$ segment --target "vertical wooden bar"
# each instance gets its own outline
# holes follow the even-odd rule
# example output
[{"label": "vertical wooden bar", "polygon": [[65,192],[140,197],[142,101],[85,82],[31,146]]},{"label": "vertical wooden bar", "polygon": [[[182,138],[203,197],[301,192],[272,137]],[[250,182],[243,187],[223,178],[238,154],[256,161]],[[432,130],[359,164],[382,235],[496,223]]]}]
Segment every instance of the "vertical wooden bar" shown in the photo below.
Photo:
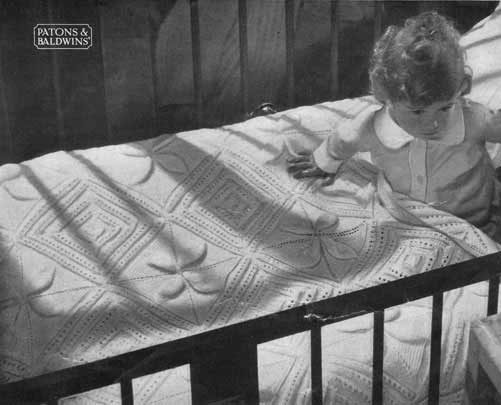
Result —
[{"label": "vertical wooden bar", "polygon": [[322,361],[322,351],[321,326],[316,326],[311,329],[310,333],[311,353],[311,377],[312,399],[312,405],[322,405],[323,401]]},{"label": "vertical wooden bar", "polygon": [[192,405],[198,405],[214,403],[229,404],[259,404],[257,353],[257,346],[254,342],[236,343],[229,343],[218,347],[206,346],[194,352],[190,367],[192,394]]},{"label": "vertical wooden bar", "polygon": [[5,28],[8,17],[8,7],[4,7],[0,9],[0,165],[10,162],[14,162],[17,158],[14,154],[14,141],[11,126],[6,87],[7,83],[5,79],[3,66],[6,58],[4,58],[4,49],[6,45],[6,39],[7,37]]},{"label": "vertical wooden bar", "polygon": [[374,16],[374,41],[378,40],[382,33],[382,19],[384,8],[384,4],[382,0],[376,0],[374,4],[375,9]]},{"label": "vertical wooden bar", "polygon": [[497,314],[498,310],[499,285],[501,277],[497,276],[489,280],[488,300],[487,313],[488,316],[492,315]]},{"label": "vertical wooden bar", "polygon": [[124,377],[125,378],[121,378],[120,382],[121,398],[121,404],[124,405],[132,405],[134,404],[132,380],[130,378]]},{"label": "vertical wooden bar", "polygon": [[152,137],[159,135],[159,122],[158,118],[159,114],[158,91],[157,68],[156,47],[156,42],[158,27],[154,27],[153,23],[150,18],[149,26],[150,30],[150,48],[151,68],[152,84],[151,82],[152,92],[152,115],[153,119],[152,128]]},{"label": "vertical wooden bar", "polygon": [[441,356],[442,319],[443,305],[443,294],[441,293],[433,295],[432,317],[431,334],[430,363],[429,382],[429,392],[428,403],[431,405],[438,405],[440,396],[440,378]]},{"label": "vertical wooden bar", "polygon": [[199,9],[198,0],[190,0],[190,22],[191,26],[192,48],[193,72],[193,84],[195,97],[196,109],[197,109],[196,113],[197,125],[201,127],[203,118],[203,107],[202,84],[201,54],[200,34]]},{"label": "vertical wooden bar", "polygon": [[0,97],[1,111],[3,124],[1,127],[3,130],[0,136],[5,139],[1,140],[3,145],[6,145],[7,150],[0,154],[0,165],[14,160],[15,159],[14,152],[13,142],[13,138],[10,125],[10,120],[7,101],[5,87],[6,89],[5,82],[3,72],[3,55],[2,53],[3,41],[0,41]]},{"label": "vertical wooden bar", "polygon": [[287,104],[289,108],[294,106],[295,102],[295,91],[294,68],[294,46],[295,42],[294,11],[294,0],[285,0],[285,11],[286,33],[286,69],[287,91]]},{"label": "vertical wooden bar", "polygon": [[97,4],[98,19],[97,20],[97,29],[98,33],[94,34],[99,38],[101,58],[101,64],[103,83],[103,91],[105,111],[106,123],[106,130],[105,135],[106,139],[106,143],[113,143],[113,132],[111,126],[110,114],[109,101],[108,103],[109,96],[106,85],[106,74],[105,63],[106,57],[104,43],[104,35],[103,28],[105,24],[103,15],[104,1],[98,1]]},{"label": "vertical wooden bar", "polygon": [[247,25],[247,0],[239,0],[238,7],[239,31],[239,42],[240,64],[240,77],[242,112],[244,115],[250,112],[249,103],[249,77],[248,48]]},{"label": "vertical wooden bar", "polygon": [[[77,24],[89,24],[92,29],[92,46],[88,49],[83,50],[45,51],[51,59],[53,83],[52,88],[55,100],[52,106],[56,114],[53,132],[65,135],[55,139],[55,145],[60,144],[59,139],[64,138],[64,146],[67,150],[100,146],[107,143],[106,105],[102,43],[100,37],[99,6],[96,0],[51,0],[52,18],[55,23],[62,22],[69,22]],[[51,81],[49,76],[49,85]]]},{"label": "vertical wooden bar", "polygon": [[[62,104],[62,96],[60,68],[60,64],[58,52],[57,50],[50,50],[51,56],[52,80],[53,89],[55,98],[56,126],[57,130],[58,148],[64,149],[68,147],[65,130],[64,115]],[[55,23],[55,9],[54,0],[47,0],[47,10],[49,23]]]},{"label": "vertical wooden bar", "polygon": [[333,99],[337,96],[339,88],[339,80],[338,76],[339,68],[338,64],[339,62],[339,57],[338,53],[339,47],[339,28],[338,7],[338,0],[331,0],[330,13],[330,22],[331,26],[330,35],[330,94]]},{"label": "vertical wooden bar", "polygon": [[374,311],[373,345],[373,370],[372,393],[372,404],[379,405],[383,404],[383,369],[384,347],[384,310],[382,311]]},{"label": "vertical wooden bar", "polygon": [[150,7],[154,7],[154,2],[144,2],[133,0],[108,0],[99,8],[101,22],[100,26],[103,55],[103,66],[105,81],[107,119],[114,143],[129,142],[152,137],[153,131],[153,124],[155,117],[153,106],[155,102],[152,74],[151,26]]}]

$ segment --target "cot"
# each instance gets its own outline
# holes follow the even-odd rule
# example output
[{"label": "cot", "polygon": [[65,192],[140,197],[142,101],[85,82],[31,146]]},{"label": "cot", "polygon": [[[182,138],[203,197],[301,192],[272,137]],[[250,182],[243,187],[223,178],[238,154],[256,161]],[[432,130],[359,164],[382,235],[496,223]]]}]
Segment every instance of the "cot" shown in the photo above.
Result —
[{"label": "cot", "polygon": [[[1,169],[2,211],[0,221],[2,241],[2,370],[6,383],[0,388],[3,403],[161,403],[191,401],[195,403],[296,403],[303,402],[322,403],[417,403],[460,402],[468,319],[498,310],[500,259],[497,244],[467,223],[422,204],[407,200],[406,207],[431,226],[424,229],[397,221],[377,199],[371,169],[356,160],[347,165],[332,188],[322,189],[291,179],[284,170],[286,157],[301,148],[312,148],[343,119],[352,119],[377,103],[370,96],[295,109],[220,128],[199,130],[134,143],[72,152],[59,152]],[[498,107],[495,67],[475,44],[495,37],[500,13],[496,12],[464,38],[477,79],[472,97]],[[347,341],[364,344],[370,336],[373,354],[356,357]],[[263,351],[264,366],[258,365],[258,344],[292,335],[296,335]],[[161,372],[188,363],[190,372],[188,394],[179,387],[186,371]],[[74,399],[67,396],[116,383],[120,385]],[[358,324],[332,331],[329,325],[353,318]],[[274,378],[293,353],[295,357],[278,383]],[[299,350],[303,331],[309,331],[309,350]],[[432,305],[419,300],[411,308],[397,306],[432,296]],[[405,324],[410,332],[405,336],[397,336]],[[475,284],[489,279],[489,286]],[[431,326],[423,326],[428,316]]]}]

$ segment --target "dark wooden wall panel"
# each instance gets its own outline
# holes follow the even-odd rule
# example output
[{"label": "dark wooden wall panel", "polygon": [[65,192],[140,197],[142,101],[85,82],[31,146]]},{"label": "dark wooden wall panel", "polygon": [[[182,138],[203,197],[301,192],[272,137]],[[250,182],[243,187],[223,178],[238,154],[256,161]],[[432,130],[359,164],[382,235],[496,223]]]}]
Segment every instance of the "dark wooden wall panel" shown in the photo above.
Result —
[{"label": "dark wooden wall panel", "polygon": [[[330,53],[329,49],[330,41],[330,2],[325,1],[321,2],[316,2],[309,0],[304,2],[297,12],[296,21],[295,73],[296,101],[299,104],[311,104],[323,100],[328,100],[330,97],[329,75],[330,65]],[[299,63],[303,60],[315,60],[315,63]]]},{"label": "dark wooden wall panel", "polygon": [[153,89],[154,80],[151,53],[153,52],[151,40],[152,31],[150,16],[152,1],[119,0],[107,0],[102,2],[98,9],[100,17],[100,39],[103,49],[103,61],[105,85],[106,110],[111,142],[118,143],[147,138],[156,135],[156,106],[155,93]]},{"label": "dark wooden wall panel", "polygon": [[24,7],[19,7],[18,1],[2,1],[2,7],[5,14],[5,19],[2,23],[1,61],[4,86],[4,94],[7,105],[10,132],[14,138],[12,155],[9,161],[16,161],[30,158],[37,155],[56,150],[58,146],[54,89],[51,81],[52,73],[52,64],[50,53],[37,50],[33,44],[33,28],[38,23],[47,22],[48,18],[47,2],[34,0],[23,2]]},{"label": "dark wooden wall panel", "polygon": [[[196,101],[193,92],[193,74],[189,0],[0,0],[0,163],[17,162],[56,150],[81,148],[148,138],[162,133],[197,128]],[[201,126],[215,126],[245,119],[242,106],[238,7],[244,4],[243,0],[198,0],[203,108],[205,112]],[[252,109],[264,101],[271,101],[281,108],[287,107],[291,82],[287,82],[285,0],[247,0],[246,7],[248,57],[247,108]],[[330,0],[289,1],[294,28],[294,47],[288,49],[294,58],[292,65],[295,105],[311,104],[333,99],[329,58],[337,59],[330,42]],[[374,38],[374,2],[339,0],[338,31],[335,36],[339,39],[336,98],[354,97],[368,92],[367,65]],[[496,2],[454,1],[445,2],[383,1],[380,27],[398,23],[422,10],[436,9],[455,19],[463,32],[494,9]],[[94,29],[93,46],[87,50],[37,50],[33,45],[33,29],[36,23],[89,23]]]},{"label": "dark wooden wall panel", "polygon": [[60,147],[70,149],[91,147],[108,143],[107,127],[105,109],[104,78],[102,60],[101,43],[99,39],[99,18],[97,10],[97,4],[95,0],[51,0],[52,20],[56,23],[69,22],[73,23],[90,24],[93,30],[93,46],[87,50],[77,50],[51,51],[56,64],[53,68],[54,72],[58,71],[58,75],[53,75],[52,80],[56,82],[59,78],[59,84],[54,87],[60,91],[64,136],[66,143]]},{"label": "dark wooden wall panel", "polygon": [[181,0],[175,1],[171,0],[171,5],[166,12],[161,14],[157,37],[155,44],[156,75],[159,115],[159,127],[161,131],[171,132],[196,128],[196,105],[193,82],[193,72],[190,15],[190,5],[188,0]]},{"label": "dark wooden wall panel", "polygon": [[263,102],[268,101],[281,105],[286,105],[285,74],[286,70],[285,25],[285,0],[275,0],[266,2],[248,1],[248,18],[249,24],[248,29],[249,51],[249,86],[250,92],[249,97],[251,106],[256,106]]},{"label": "dark wooden wall panel", "polygon": [[202,78],[202,92],[206,107],[204,120],[207,125],[211,126],[230,121],[241,114],[241,104],[235,101],[240,100],[240,61],[238,27],[238,1],[232,0],[221,0],[216,3],[200,1],[200,15],[204,17],[200,20]]}]

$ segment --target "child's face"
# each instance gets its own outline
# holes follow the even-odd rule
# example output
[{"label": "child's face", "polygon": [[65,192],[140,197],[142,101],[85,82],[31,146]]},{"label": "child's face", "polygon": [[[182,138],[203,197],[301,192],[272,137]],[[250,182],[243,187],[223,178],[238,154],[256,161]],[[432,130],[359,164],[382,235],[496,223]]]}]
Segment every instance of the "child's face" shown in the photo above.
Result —
[{"label": "child's face", "polygon": [[412,136],[426,140],[436,140],[442,138],[443,130],[447,128],[456,108],[458,108],[457,104],[458,96],[446,101],[439,101],[427,106],[416,106],[403,102],[389,103],[389,112],[394,121],[403,129]]}]

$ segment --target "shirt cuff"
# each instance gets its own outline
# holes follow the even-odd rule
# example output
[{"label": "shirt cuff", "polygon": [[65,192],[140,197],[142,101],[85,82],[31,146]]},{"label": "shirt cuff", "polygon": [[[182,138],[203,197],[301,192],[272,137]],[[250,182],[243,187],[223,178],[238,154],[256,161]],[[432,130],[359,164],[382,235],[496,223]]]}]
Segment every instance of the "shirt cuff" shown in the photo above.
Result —
[{"label": "shirt cuff", "polygon": [[328,152],[326,146],[326,141],[322,145],[313,152],[313,159],[317,167],[324,171],[328,173],[335,173],[343,162],[343,160],[339,160],[332,157]]}]

